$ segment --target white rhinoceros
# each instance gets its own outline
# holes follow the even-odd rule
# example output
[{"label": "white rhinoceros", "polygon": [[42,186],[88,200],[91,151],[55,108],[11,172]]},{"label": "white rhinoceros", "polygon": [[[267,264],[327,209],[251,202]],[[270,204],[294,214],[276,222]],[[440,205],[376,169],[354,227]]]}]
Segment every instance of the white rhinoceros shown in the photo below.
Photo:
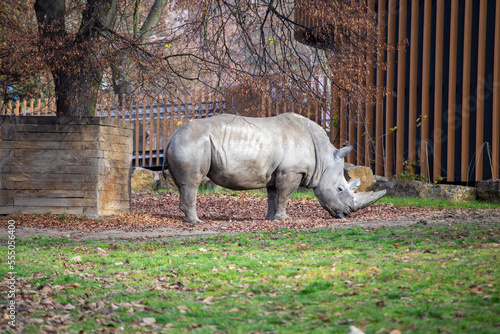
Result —
[{"label": "white rhinoceros", "polygon": [[163,171],[168,168],[180,192],[180,209],[185,213],[185,221],[195,223],[201,222],[196,214],[196,197],[198,186],[206,176],[220,186],[235,190],[243,190],[268,188],[268,212],[266,216],[268,220],[288,218],[286,210],[289,197],[300,186],[313,189],[320,203],[333,217],[344,218],[351,212],[358,210],[371,204],[384,195],[385,191],[362,193],[353,193],[361,181],[358,179],[347,182],[343,174],[344,160],[351,150],[351,145],[338,150],[331,144],[324,130],[314,122],[293,112],[274,117],[264,118],[251,118],[226,114],[204,119],[190,120],[178,128],[166,144]]}]

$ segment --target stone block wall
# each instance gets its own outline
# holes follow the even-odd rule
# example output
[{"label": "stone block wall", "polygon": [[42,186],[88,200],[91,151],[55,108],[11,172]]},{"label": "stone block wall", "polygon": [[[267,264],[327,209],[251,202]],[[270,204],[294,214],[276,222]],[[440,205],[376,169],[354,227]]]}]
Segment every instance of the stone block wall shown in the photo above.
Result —
[{"label": "stone block wall", "polygon": [[39,214],[50,212],[56,214],[78,214],[92,217],[130,212],[130,175],[131,169],[133,124],[122,120],[105,118],[49,117],[44,116],[14,117],[5,116],[0,118],[1,134],[0,178],[0,214],[30,213]]}]

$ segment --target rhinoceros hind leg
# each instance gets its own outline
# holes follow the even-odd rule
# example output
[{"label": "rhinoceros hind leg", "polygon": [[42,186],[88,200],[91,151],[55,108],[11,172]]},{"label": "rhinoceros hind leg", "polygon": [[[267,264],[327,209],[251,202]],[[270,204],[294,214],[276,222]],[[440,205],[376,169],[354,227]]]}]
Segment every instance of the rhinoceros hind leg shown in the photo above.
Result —
[{"label": "rhinoceros hind leg", "polygon": [[265,218],[267,220],[273,220],[276,214],[277,207],[276,200],[277,191],[275,187],[273,186],[269,186],[268,188],[267,186],[268,196],[268,211]]},{"label": "rhinoceros hind leg", "polygon": [[289,199],[293,192],[297,189],[300,184],[303,175],[297,174],[290,174],[282,176],[276,180],[276,187],[268,187],[268,213],[266,216],[266,220],[285,219],[290,219],[290,217],[286,214],[286,210]]},{"label": "rhinoceros hind leg", "polygon": [[180,194],[180,201],[179,205],[180,209],[184,212],[185,216],[184,221],[191,223],[203,223],[198,217],[196,211],[196,203],[197,187],[191,186],[184,186],[179,188]]}]

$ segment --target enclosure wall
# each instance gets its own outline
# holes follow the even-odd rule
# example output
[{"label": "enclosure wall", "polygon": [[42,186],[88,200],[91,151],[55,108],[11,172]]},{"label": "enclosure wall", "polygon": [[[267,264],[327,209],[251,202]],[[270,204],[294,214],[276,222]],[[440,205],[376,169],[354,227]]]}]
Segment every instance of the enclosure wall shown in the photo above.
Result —
[{"label": "enclosure wall", "polygon": [[33,116],[27,117],[13,117],[5,116],[0,118],[2,149],[0,163],[0,214],[28,213],[39,214],[50,212],[56,214],[77,214],[89,216],[98,216],[125,213],[130,212],[130,168],[132,156],[133,124],[122,120],[98,118],[46,117]]}]

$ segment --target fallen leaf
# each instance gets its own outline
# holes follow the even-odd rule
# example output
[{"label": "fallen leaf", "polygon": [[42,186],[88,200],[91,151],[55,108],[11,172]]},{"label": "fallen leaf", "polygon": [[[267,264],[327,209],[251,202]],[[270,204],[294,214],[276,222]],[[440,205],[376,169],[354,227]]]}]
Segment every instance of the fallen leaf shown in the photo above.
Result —
[{"label": "fallen leaf", "polygon": [[209,304],[213,303],[214,299],[214,297],[212,296],[210,296],[208,297],[202,300],[204,301],[201,302],[208,304]]},{"label": "fallen leaf", "polygon": [[177,309],[182,313],[191,312],[191,311],[187,306],[183,305],[179,306],[177,306]]},{"label": "fallen leaf", "polygon": [[65,310],[74,310],[76,307],[74,305],[70,304],[66,304],[64,307]]}]

